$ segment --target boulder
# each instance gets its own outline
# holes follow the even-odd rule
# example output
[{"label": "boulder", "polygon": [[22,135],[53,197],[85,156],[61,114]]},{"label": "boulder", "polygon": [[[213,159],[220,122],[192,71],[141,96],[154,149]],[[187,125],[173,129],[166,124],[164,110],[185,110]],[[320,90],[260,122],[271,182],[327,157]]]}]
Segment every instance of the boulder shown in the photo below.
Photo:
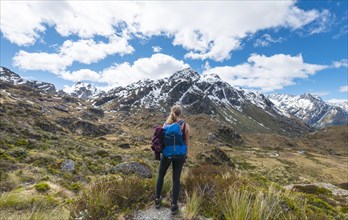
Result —
[{"label": "boulder", "polygon": [[122,163],[112,168],[111,167],[110,173],[112,173],[114,174],[118,172],[128,175],[130,174],[134,174],[141,177],[146,178],[151,178],[152,176],[151,169],[147,166],[138,162],[131,162],[127,163]]},{"label": "boulder", "polygon": [[61,169],[64,170],[69,171],[73,171],[74,169],[74,161],[70,159],[65,159],[67,160],[64,160],[61,166]]},{"label": "boulder", "polygon": [[126,143],[122,143],[124,144],[119,144],[119,147],[123,149],[130,149],[130,144]]},{"label": "boulder", "polygon": [[225,152],[218,148],[214,148],[214,149],[208,152],[199,154],[197,157],[200,160],[204,163],[212,164],[215,165],[219,166],[225,164],[233,168],[235,168],[235,164],[233,162],[228,156]]},{"label": "boulder", "polygon": [[208,144],[209,143],[213,143],[216,139],[216,137],[213,133],[209,133],[207,137]]}]

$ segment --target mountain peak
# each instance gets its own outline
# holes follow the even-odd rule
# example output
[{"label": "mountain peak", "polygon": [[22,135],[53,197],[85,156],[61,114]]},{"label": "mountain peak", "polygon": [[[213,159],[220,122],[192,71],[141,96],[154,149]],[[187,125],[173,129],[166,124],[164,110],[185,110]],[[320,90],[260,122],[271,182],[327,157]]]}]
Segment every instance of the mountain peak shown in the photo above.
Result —
[{"label": "mountain peak", "polygon": [[308,93],[305,93],[301,95],[300,98],[304,99],[308,99],[312,101],[322,101],[322,100],[319,96]]},{"label": "mountain peak", "polygon": [[199,79],[200,78],[200,74],[199,74],[194,70],[190,68],[186,68],[181,70],[180,70],[174,73],[169,79],[172,80],[182,79],[195,81]]},{"label": "mountain peak", "polygon": [[74,97],[75,97],[83,99],[87,99],[93,97],[98,96],[100,93],[96,87],[91,84],[82,82],[77,82],[77,83],[71,86],[68,86],[63,89],[63,91]]}]

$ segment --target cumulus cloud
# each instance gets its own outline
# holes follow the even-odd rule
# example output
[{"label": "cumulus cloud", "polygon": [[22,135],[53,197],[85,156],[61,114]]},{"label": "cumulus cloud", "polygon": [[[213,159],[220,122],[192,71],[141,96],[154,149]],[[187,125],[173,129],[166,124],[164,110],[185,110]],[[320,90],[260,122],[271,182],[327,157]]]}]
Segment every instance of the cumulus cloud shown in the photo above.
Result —
[{"label": "cumulus cloud", "polygon": [[51,26],[61,35],[65,37],[75,35],[87,40],[98,35],[108,37],[118,34],[126,41],[132,36],[139,37],[166,36],[173,39],[173,45],[179,45],[187,50],[186,58],[197,59],[212,59],[216,61],[222,61],[231,57],[231,52],[241,47],[240,43],[243,38],[260,30],[283,27],[293,30],[299,29],[320,18],[327,15],[329,11],[301,10],[295,5],[295,1],[254,1],[253,3],[240,1],[205,1],[201,2],[195,1],[186,2],[182,1],[175,2],[169,1],[136,2],[130,1],[106,1],[102,3],[95,1],[5,1],[1,3],[1,31],[8,40],[19,45],[31,45],[45,32],[47,26]]},{"label": "cumulus cloud", "polygon": [[97,43],[93,40],[80,40],[75,42],[68,40],[64,42],[60,49],[60,55],[65,56],[71,57],[72,60],[82,62],[80,63],[90,64],[98,61],[105,58],[109,55],[116,54],[124,55],[126,54],[130,54],[134,52],[134,48],[129,45],[126,39],[116,36],[111,36],[108,43],[101,42]]},{"label": "cumulus cloud", "polygon": [[162,48],[159,46],[153,46],[152,48],[154,53],[158,53],[162,51]]},{"label": "cumulus cloud", "polygon": [[286,86],[293,85],[295,79],[302,78],[306,78],[311,75],[312,75],[321,70],[328,68],[328,66],[313,64],[308,64],[303,61],[302,55],[293,56],[284,54],[277,54],[269,57],[262,55],[252,54],[245,63],[234,66],[228,66],[216,67],[205,70],[204,73],[214,73],[219,75],[224,80],[234,86],[244,87],[257,89],[266,92],[282,89]]},{"label": "cumulus cloud", "polygon": [[158,79],[163,78],[169,76],[176,71],[189,67],[189,65],[180,60],[178,60],[171,56],[159,53],[157,53],[148,58],[141,58],[137,60],[132,64],[127,62],[120,64],[116,64],[106,69],[102,72],[100,81],[108,84],[115,85],[121,85],[123,86],[133,82],[147,78],[152,79]]},{"label": "cumulus cloud", "polygon": [[339,89],[340,92],[348,92],[348,85],[344,86],[341,86]]},{"label": "cumulus cloud", "polygon": [[89,81],[96,82],[100,81],[100,74],[92,70],[88,69],[79,69],[81,70],[73,71],[74,72],[63,71],[58,73],[62,78],[68,80],[76,82],[83,81]]},{"label": "cumulus cloud", "polygon": [[[82,69],[75,71],[71,71],[60,69],[57,63],[53,63],[49,70],[64,79],[76,82],[81,81],[89,81],[99,83],[105,83],[108,85],[100,88],[103,90],[108,90],[115,86],[124,86],[137,81],[145,79],[158,79],[167,77],[179,70],[190,67],[189,65],[180,60],[178,60],[171,56],[165,54],[157,53],[147,58],[141,58],[137,60],[132,64],[126,62],[118,64],[115,64],[101,71],[97,72],[90,69]],[[42,68],[43,64],[34,62],[31,67],[28,63],[22,64],[29,68],[29,66],[33,70]],[[31,61],[27,59],[26,62]],[[33,54],[29,55],[33,57]]]},{"label": "cumulus cloud", "polygon": [[53,73],[57,73],[64,70],[66,67],[71,65],[73,60],[68,57],[65,57],[58,54],[51,54],[43,52],[37,53],[29,53],[25,51],[21,50],[14,56],[13,61],[13,65],[26,70],[37,70],[48,71]]},{"label": "cumulus cloud", "polygon": [[109,43],[99,42],[98,43],[91,39],[89,40],[83,40],[75,41],[68,40],[64,42],[62,46],[58,49],[58,53],[32,53],[26,52],[22,50],[18,53],[17,53],[13,59],[13,64],[23,69],[30,70],[43,70],[49,71],[53,73],[57,73],[63,71],[68,67],[72,65],[72,63],[76,61],[81,63],[88,64],[94,63],[99,61],[105,58],[109,55],[115,54],[119,54],[121,55],[133,53],[134,48],[129,45],[127,41],[123,38],[114,35],[109,37]]}]

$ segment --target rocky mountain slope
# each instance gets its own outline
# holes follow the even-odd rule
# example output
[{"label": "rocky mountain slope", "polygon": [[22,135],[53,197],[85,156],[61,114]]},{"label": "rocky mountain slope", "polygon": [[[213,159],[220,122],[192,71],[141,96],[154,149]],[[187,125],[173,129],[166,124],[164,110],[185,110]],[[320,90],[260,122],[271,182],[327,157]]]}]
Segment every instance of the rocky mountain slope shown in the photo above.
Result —
[{"label": "rocky mountain slope", "polygon": [[348,125],[348,111],[342,107],[336,106],[331,105],[323,101],[320,97],[309,94],[304,94],[299,96],[279,94],[272,94],[267,96],[271,101],[289,117],[294,116],[302,120],[306,123],[314,127],[320,128],[332,125]]},{"label": "rocky mountain slope", "polygon": [[343,125],[347,124],[348,111],[341,107],[327,104],[318,97],[307,94],[301,96],[279,95],[265,95],[258,93],[248,92],[231,86],[222,80],[216,74],[201,75],[191,69],[186,69],[176,72],[170,77],[158,80],[143,80],[124,87],[117,87],[106,93],[89,84],[80,82],[57,92],[53,84],[41,82],[25,80],[15,73],[6,68],[0,67],[0,80],[16,85],[24,85],[45,92],[53,94],[58,93],[59,97],[69,96],[90,101],[97,107],[107,111],[140,111],[144,109],[157,112],[168,112],[173,103],[182,103],[187,116],[201,114],[232,127],[239,132],[260,132],[284,134],[301,134],[306,132],[310,129],[297,119],[301,120],[308,125],[316,127],[323,127],[331,125]]},{"label": "rocky mountain slope", "polygon": [[274,106],[264,95],[248,92],[233,87],[219,78],[217,75],[201,75],[191,69],[185,69],[175,73],[168,78],[157,80],[146,80],[137,82],[124,87],[118,87],[109,91],[104,97],[94,100],[94,105],[108,111],[121,111],[138,112],[144,109],[154,112],[169,112],[172,105],[179,102],[183,107],[186,116],[190,116],[202,114],[206,116],[208,121],[211,119],[229,126],[239,132],[255,132],[276,133],[288,135],[306,133],[310,128],[295,118],[289,118],[282,115],[279,109]]},{"label": "rocky mountain slope", "polygon": [[56,93],[56,89],[54,85],[50,83],[37,81],[33,80],[28,80],[22,79],[19,75],[4,67],[1,67],[0,65],[0,80],[16,85],[25,85],[38,90],[48,93]]}]

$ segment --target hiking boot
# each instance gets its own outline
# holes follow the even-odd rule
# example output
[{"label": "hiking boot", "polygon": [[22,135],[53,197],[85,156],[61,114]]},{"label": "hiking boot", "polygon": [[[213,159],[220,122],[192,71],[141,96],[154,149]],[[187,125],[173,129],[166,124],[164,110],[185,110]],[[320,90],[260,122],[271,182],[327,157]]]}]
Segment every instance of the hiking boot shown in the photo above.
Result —
[{"label": "hiking boot", "polygon": [[155,198],[155,205],[156,209],[158,209],[162,206],[161,205],[162,198]]},{"label": "hiking boot", "polygon": [[176,204],[171,204],[171,213],[172,215],[176,215],[178,211],[178,205]]}]

